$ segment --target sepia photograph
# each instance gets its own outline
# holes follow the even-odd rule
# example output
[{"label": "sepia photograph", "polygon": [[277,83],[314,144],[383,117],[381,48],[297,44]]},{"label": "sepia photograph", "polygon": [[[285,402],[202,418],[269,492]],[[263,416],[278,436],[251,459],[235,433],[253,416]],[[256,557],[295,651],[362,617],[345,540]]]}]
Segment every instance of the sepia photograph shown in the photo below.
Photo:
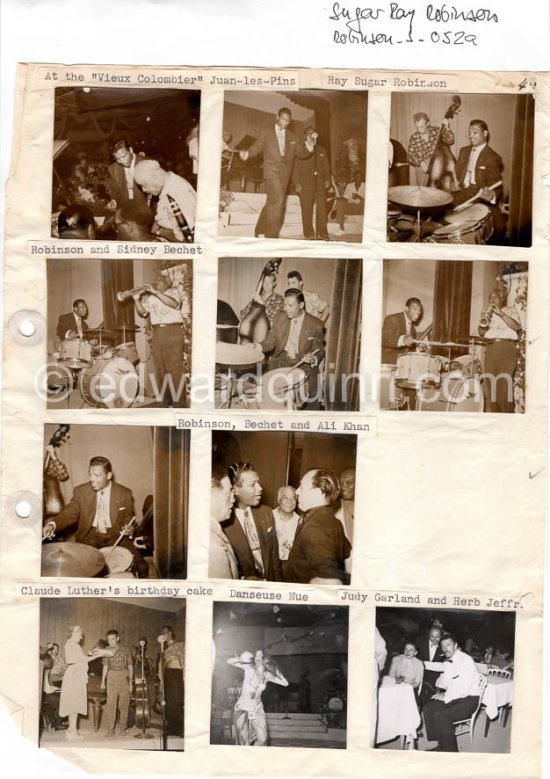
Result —
[{"label": "sepia photograph", "polygon": [[532,205],[534,126],[534,97],[529,94],[487,94],[465,93],[457,95],[426,92],[394,93],[392,95],[390,129],[387,240],[395,242],[513,246],[528,247],[532,241]]},{"label": "sepia photograph", "polygon": [[442,608],[377,607],[376,611],[375,668],[373,697],[374,745],[378,749],[448,752],[507,753],[511,752],[511,737],[514,678],[514,655],[516,614],[512,611],[457,610]]},{"label": "sepia photograph", "polygon": [[52,199],[52,237],[63,239],[186,242],[194,242],[199,146],[200,90],[74,87],[58,87],[55,92]]},{"label": "sepia photograph", "polygon": [[189,488],[190,431],[167,427],[46,424],[44,428],[42,556],[41,575],[49,577],[183,579],[187,576],[187,532]]},{"label": "sepia photograph", "polygon": [[352,434],[334,434],[303,432],[237,432],[214,431],[212,435],[211,519],[210,526],[209,574],[211,578],[285,582],[305,584],[348,585],[351,579],[354,526],[357,436]]},{"label": "sepia photograph", "polygon": [[39,746],[44,748],[149,750],[160,751],[184,751],[185,599],[163,598],[106,598],[42,598],[40,605],[40,667]]},{"label": "sepia photograph", "polygon": [[359,411],[360,377],[359,371],[362,291],[362,260],[353,259],[260,258],[225,257],[219,259],[216,346],[215,402],[216,408],[321,411]]},{"label": "sepia photograph", "polygon": [[193,261],[154,261],[115,259],[76,259],[54,258],[47,261],[47,339],[48,361],[39,389],[45,395],[48,408],[89,408],[106,409],[156,407],[188,408],[190,404],[193,284]]},{"label": "sepia photograph", "polygon": [[380,405],[382,410],[488,413],[525,413],[526,374],[528,262],[421,260],[384,260],[383,319],[381,346]]},{"label": "sepia photograph", "polygon": [[268,238],[286,238],[360,243],[362,239],[365,199],[367,126],[367,92],[311,89],[286,92],[278,91],[225,91],[221,160],[219,235]]},{"label": "sepia photograph", "polygon": [[349,608],[340,606],[278,605],[215,602],[213,621],[213,670],[210,744],[346,749],[347,727],[348,647]]}]

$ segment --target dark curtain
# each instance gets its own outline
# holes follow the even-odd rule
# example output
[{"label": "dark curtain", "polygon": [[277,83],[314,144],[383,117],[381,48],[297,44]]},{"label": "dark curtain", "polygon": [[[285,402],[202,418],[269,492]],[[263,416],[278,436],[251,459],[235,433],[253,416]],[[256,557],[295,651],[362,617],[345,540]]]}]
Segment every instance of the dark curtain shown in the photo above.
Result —
[{"label": "dark curtain", "polygon": [[532,208],[533,159],[534,99],[532,95],[517,95],[513,129],[513,148],[511,172],[511,182],[509,202],[509,238],[512,245],[517,246],[531,246]]},{"label": "dark curtain", "polygon": [[131,326],[135,325],[133,300],[131,298],[121,304],[117,299],[117,292],[133,289],[134,285],[133,260],[103,260],[101,264],[102,295],[103,311],[103,326],[107,329],[112,329],[116,326],[124,324]]},{"label": "dark curtain", "polygon": [[182,579],[186,577],[187,567],[188,510],[190,439],[190,432],[170,427],[155,427],[154,432],[154,547],[155,562],[160,579]]},{"label": "dark curtain", "polygon": [[446,342],[455,340],[458,336],[465,336],[469,335],[472,282],[472,263],[464,261],[437,261],[434,286],[434,299],[433,322],[430,340]]},{"label": "dark curtain", "polygon": [[[327,411],[355,411],[359,409],[359,381],[358,377],[360,348],[362,275],[362,265],[360,259],[337,260],[331,303],[331,312],[328,321],[326,358],[325,359],[325,402]],[[352,374],[356,375],[346,380]]]}]

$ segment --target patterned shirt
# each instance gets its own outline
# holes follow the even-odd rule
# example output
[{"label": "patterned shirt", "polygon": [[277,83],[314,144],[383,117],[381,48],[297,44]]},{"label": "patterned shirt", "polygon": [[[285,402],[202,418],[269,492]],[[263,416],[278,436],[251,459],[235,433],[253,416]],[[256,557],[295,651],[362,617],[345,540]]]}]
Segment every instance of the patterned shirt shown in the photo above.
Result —
[{"label": "patterned shirt", "polygon": [[[143,308],[147,311],[152,325],[165,324],[181,324],[183,320],[181,310],[181,308],[172,308],[166,304],[155,295],[150,294],[142,299]],[[172,298],[181,304],[182,300],[180,293],[176,287],[172,287],[163,293]]]},{"label": "patterned shirt", "polygon": [[178,661],[182,669],[184,668],[185,654],[185,646],[184,642],[173,641],[171,644],[165,643],[164,657],[165,663],[172,660]]},{"label": "patterned shirt", "polygon": [[307,290],[302,290],[305,301],[305,309],[308,314],[321,319],[329,307],[328,303],[321,298],[317,293]]},{"label": "patterned shirt", "polygon": [[116,648],[112,657],[103,657],[103,666],[107,666],[109,671],[119,671],[128,670],[133,664],[131,652],[128,648],[122,645],[118,645]]},{"label": "patterned shirt", "polygon": [[[273,325],[274,318],[276,313],[284,310],[284,301],[282,296],[277,293],[271,293],[264,303],[265,310],[270,326]],[[240,316],[242,320],[248,313],[254,304],[257,304],[257,300],[252,299],[241,312]]]},{"label": "patterned shirt", "polygon": [[[417,130],[410,136],[407,154],[409,163],[418,168],[423,160],[429,159],[434,149],[439,131],[439,126],[429,126],[427,132],[428,136],[427,141]],[[444,127],[441,136],[441,141],[447,145],[453,145],[455,141],[454,134],[448,127]]]}]

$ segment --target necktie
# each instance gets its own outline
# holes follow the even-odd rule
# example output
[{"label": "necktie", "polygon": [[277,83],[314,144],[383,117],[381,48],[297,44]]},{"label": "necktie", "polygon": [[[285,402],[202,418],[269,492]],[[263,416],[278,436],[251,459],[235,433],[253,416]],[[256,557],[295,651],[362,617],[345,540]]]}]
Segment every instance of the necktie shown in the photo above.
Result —
[{"label": "necktie", "polygon": [[282,156],[284,156],[285,152],[285,134],[284,130],[278,128],[277,132],[277,136],[280,154]]},{"label": "necktie", "polygon": [[105,517],[105,497],[104,492],[102,489],[98,494],[98,506],[97,510],[98,518],[98,531],[103,534],[107,532],[107,525]]},{"label": "necktie", "polygon": [[298,319],[292,319],[291,322],[289,337],[286,350],[289,357],[293,359],[297,356],[298,350]]},{"label": "necktie", "polygon": [[253,557],[255,565],[262,578],[265,572],[260,545],[257,529],[253,518],[250,509],[246,508],[244,512],[244,526],[245,532]]},{"label": "necktie", "polygon": [[76,317],[77,331],[79,337],[81,338],[83,334],[82,327],[82,322],[81,317]]},{"label": "necktie", "polygon": [[464,180],[464,187],[466,188],[473,184],[475,186],[475,165],[477,157],[477,147],[473,147],[471,151],[468,163],[467,169]]}]

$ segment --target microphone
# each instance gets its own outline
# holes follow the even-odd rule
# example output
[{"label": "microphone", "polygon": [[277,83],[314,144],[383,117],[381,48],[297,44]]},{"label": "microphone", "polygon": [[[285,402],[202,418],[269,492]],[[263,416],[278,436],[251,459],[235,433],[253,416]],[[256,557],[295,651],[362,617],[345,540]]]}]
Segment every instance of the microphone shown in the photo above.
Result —
[{"label": "microphone", "polygon": [[146,642],[144,640],[140,640],[139,645],[142,647],[144,647]]},{"label": "microphone", "polygon": [[166,641],[166,637],[163,635],[159,635],[157,638],[157,642],[161,644],[161,645],[165,643]]}]

